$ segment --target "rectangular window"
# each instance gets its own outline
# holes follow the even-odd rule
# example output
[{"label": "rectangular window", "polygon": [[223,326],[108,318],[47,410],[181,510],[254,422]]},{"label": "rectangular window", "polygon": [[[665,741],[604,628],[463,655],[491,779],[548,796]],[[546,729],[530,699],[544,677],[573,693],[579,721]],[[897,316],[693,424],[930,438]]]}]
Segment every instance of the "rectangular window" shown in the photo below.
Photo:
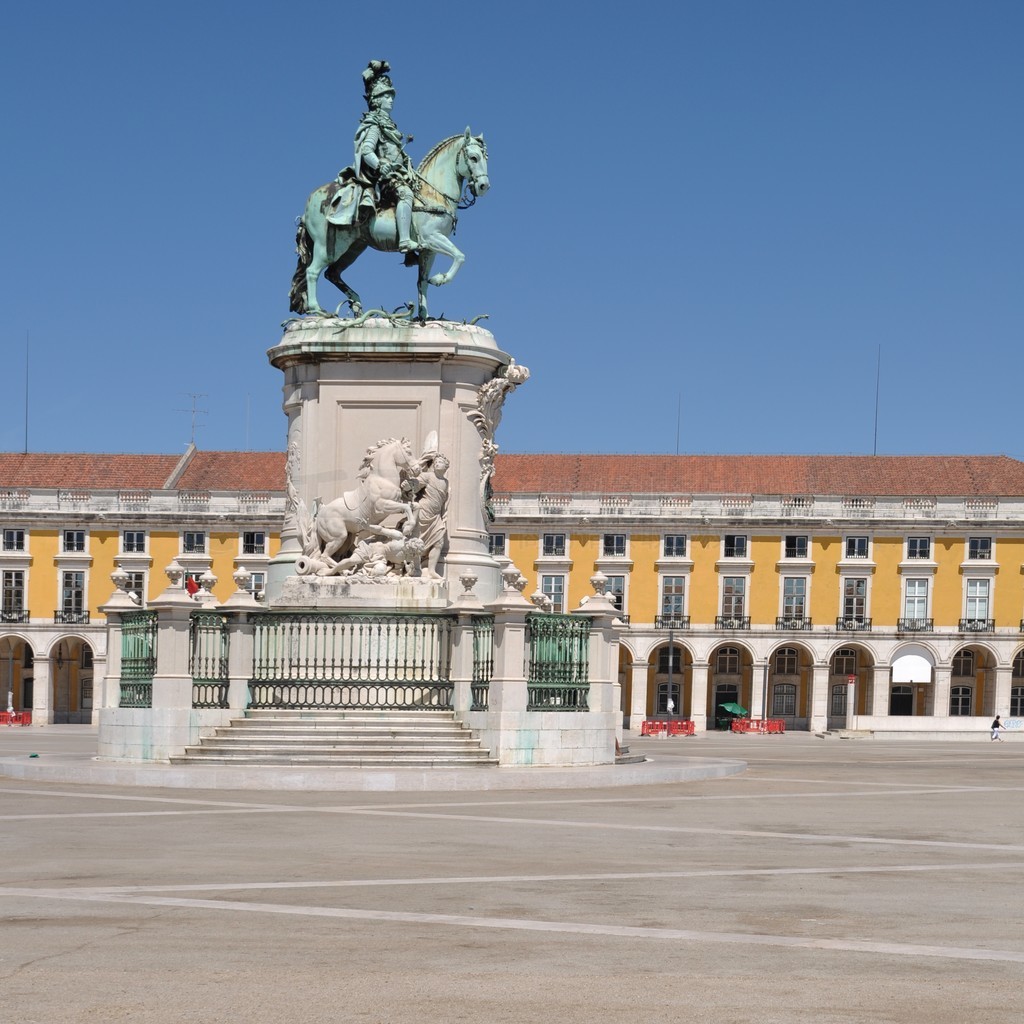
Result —
[{"label": "rectangular window", "polygon": [[663,647],[658,650],[658,666],[657,670],[659,674],[667,674],[671,670],[673,674],[678,673],[682,670],[681,653],[681,648],[674,646],[670,647]]},{"label": "rectangular window", "polygon": [[5,614],[19,614],[24,611],[25,585],[25,573],[20,570],[3,571],[2,610]]},{"label": "rectangular window", "polygon": [[624,556],[626,552],[626,537],[622,534],[603,534],[602,551],[602,557],[617,557]]},{"label": "rectangular window", "polygon": [[63,530],[63,546],[62,550],[65,552],[85,552],[85,532],[81,530]]},{"label": "rectangular window", "polygon": [[488,548],[490,556],[504,556],[506,552],[506,535],[502,533],[489,534],[488,543]]},{"label": "rectangular window", "polygon": [[183,553],[188,554],[204,554],[206,550],[206,536],[204,531],[185,531],[183,535]]},{"label": "rectangular window", "polygon": [[968,558],[971,560],[990,560],[992,557],[992,537],[970,537],[968,543]]},{"label": "rectangular window", "polygon": [[25,551],[25,537],[24,530],[18,529],[3,529],[3,551]]},{"label": "rectangular window", "polygon": [[249,591],[254,594],[262,593],[265,589],[266,581],[266,574],[262,572],[253,572],[248,587]]},{"label": "rectangular window", "polygon": [[967,579],[966,584],[966,619],[987,620],[989,616],[989,592],[990,581],[986,579]]},{"label": "rectangular window", "polygon": [[930,538],[924,537],[910,537],[907,541],[907,559],[924,559],[926,560],[930,558]]},{"label": "rectangular window", "polygon": [[739,558],[746,557],[747,553],[747,537],[744,535],[725,535],[724,540],[724,557],[735,557]]},{"label": "rectangular window", "polygon": [[686,543],[687,539],[685,535],[666,535],[663,540],[663,553],[664,557],[686,557]]},{"label": "rectangular window", "polygon": [[842,717],[846,715],[847,711],[847,690],[848,688],[846,684],[837,684],[832,687],[831,694],[831,706],[830,715],[833,717]]},{"label": "rectangular window", "polygon": [[264,531],[244,531],[242,537],[242,555],[262,555],[266,554],[266,539]]},{"label": "rectangular window", "polygon": [[142,531],[124,531],[122,535],[122,550],[126,553],[145,553],[145,548],[146,534]]},{"label": "rectangular window", "polygon": [[662,591],[661,614],[667,617],[678,618],[684,616],[685,600],[685,586],[686,578],[682,576],[663,577]]},{"label": "rectangular window", "polygon": [[786,684],[776,684],[773,688],[773,705],[772,714],[777,717],[794,716],[796,712],[796,688],[795,684],[784,683]]},{"label": "rectangular window", "polygon": [[798,535],[796,536],[786,536],[784,540],[784,557],[789,558],[807,558],[808,548],[808,536]]},{"label": "rectangular window", "polygon": [[851,536],[846,538],[845,545],[845,557],[848,559],[866,559],[868,556],[869,542],[869,538],[865,536]]},{"label": "rectangular window", "polygon": [[564,557],[566,548],[565,542],[566,540],[565,534],[551,534],[545,533],[542,537],[542,555],[550,557]]},{"label": "rectangular window", "polygon": [[913,620],[922,620],[927,618],[928,590],[928,579],[908,579],[906,583],[905,600],[905,618]]},{"label": "rectangular window", "polygon": [[722,615],[728,618],[739,618],[744,617],[745,577],[724,577],[723,582]]},{"label": "rectangular window", "polygon": [[843,618],[862,621],[866,616],[867,578],[845,578],[843,582]]},{"label": "rectangular window", "polygon": [[541,578],[541,591],[552,600],[552,610],[557,613],[564,612],[564,593],[565,577],[560,575],[543,575]]},{"label": "rectangular window", "polygon": [[146,598],[145,573],[141,571],[132,571],[127,573],[128,581],[126,588],[126,592],[130,595],[134,594],[138,596],[139,604],[144,603]]},{"label": "rectangular window", "polygon": [[618,612],[625,612],[624,603],[625,585],[626,577],[621,575],[616,575],[607,577],[607,592],[609,599],[615,607]]},{"label": "rectangular window", "polygon": [[78,614],[84,611],[85,604],[84,581],[85,572],[77,571],[64,571],[62,575],[62,609],[64,613]]},{"label": "rectangular window", "polygon": [[790,619],[804,619],[806,611],[806,598],[807,580],[802,577],[785,577],[783,581],[783,617]]}]

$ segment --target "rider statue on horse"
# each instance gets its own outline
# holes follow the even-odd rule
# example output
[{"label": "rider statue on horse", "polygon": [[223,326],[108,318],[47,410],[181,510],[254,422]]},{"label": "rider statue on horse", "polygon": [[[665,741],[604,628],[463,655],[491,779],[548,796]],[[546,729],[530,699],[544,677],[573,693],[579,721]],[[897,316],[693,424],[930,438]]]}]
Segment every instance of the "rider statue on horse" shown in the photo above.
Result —
[{"label": "rider statue on horse", "polygon": [[[355,161],[352,169],[356,179],[376,187],[379,207],[394,206],[398,236],[398,250],[404,254],[417,248],[411,237],[412,208],[415,185],[415,170],[403,147],[403,136],[390,115],[395,96],[395,90],[387,73],[391,68],[386,61],[371,61],[363,73],[365,98],[369,109],[362,117],[355,137]],[[372,192],[365,192],[364,202],[368,196],[372,200]]]}]

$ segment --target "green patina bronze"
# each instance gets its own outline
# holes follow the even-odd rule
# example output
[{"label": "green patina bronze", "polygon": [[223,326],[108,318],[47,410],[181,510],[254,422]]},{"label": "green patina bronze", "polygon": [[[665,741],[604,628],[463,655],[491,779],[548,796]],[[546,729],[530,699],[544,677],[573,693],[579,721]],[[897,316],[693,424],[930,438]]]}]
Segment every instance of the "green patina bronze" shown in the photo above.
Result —
[{"label": "green patina bronze", "polygon": [[[298,266],[291,285],[290,308],[293,312],[326,315],[317,298],[317,283],[321,273],[344,292],[355,317],[363,312],[359,295],[340,276],[367,248],[404,254],[406,265],[418,267],[417,316],[422,320],[427,318],[427,285],[440,286],[452,280],[463,262],[464,254],[451,242],[465,185],[474,199],[489,190],[486,147],[482,136],[473,136],[469,130],[438,143],[415,169],[403,146],[411,137],[403,136],[391,116],[395,95],[387,61],[371,61],[363,73],[364,93],[368,111],[362,116],[354,140],[354,164],[343,169],[335,180],[315,190],[310,196],[297,233]],[[451,267],[445,273],[431,274],[433,262],[438,252],[452,257]]]}]

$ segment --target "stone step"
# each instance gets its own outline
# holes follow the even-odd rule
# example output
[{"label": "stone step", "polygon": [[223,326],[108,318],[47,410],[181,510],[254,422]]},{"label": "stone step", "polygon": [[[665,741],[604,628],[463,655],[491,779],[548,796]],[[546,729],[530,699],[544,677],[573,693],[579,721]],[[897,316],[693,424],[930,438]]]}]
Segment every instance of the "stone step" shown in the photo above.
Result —
[{"label": "stone step", "polygon": [[347,767],[497,767],[497,760],[486,756],[486,751],[479,757],[459,757],[412,755],[407,756],[342,754],[335,756],[297,755],[277,755],[266,753],[251,755],[241,753],[219,754],[205,752],[171,758],[170,763],[180,765],[211,763],[262,766],[304,766],[309,765]]},{"label": "stone step", "polygon": [[247,711],[244,718],[233,719],[227,727],[218,727],[212,736],[201,738],[199,744],[187,748],[183,756],[171,760],[174,764],[211,763],[298,765],[332,764],[339,766],[488,766],[497,764],[472,731],[456,720],[453,711],[401,712],[373,709],[261,709]]}]

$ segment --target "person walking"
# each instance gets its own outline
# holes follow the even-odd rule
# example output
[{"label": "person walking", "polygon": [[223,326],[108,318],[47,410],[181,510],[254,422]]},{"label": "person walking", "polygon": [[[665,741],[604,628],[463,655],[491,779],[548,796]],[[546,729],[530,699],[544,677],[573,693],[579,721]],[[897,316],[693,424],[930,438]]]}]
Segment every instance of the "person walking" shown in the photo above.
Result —
[{"label": "person walking", "polygon": [[1002,738],[999,734],[1000,729],[1005,729],[1000,720],[1000,716],[997,714],[992,723],[991,728],[991,741],[1002,741]]}]

